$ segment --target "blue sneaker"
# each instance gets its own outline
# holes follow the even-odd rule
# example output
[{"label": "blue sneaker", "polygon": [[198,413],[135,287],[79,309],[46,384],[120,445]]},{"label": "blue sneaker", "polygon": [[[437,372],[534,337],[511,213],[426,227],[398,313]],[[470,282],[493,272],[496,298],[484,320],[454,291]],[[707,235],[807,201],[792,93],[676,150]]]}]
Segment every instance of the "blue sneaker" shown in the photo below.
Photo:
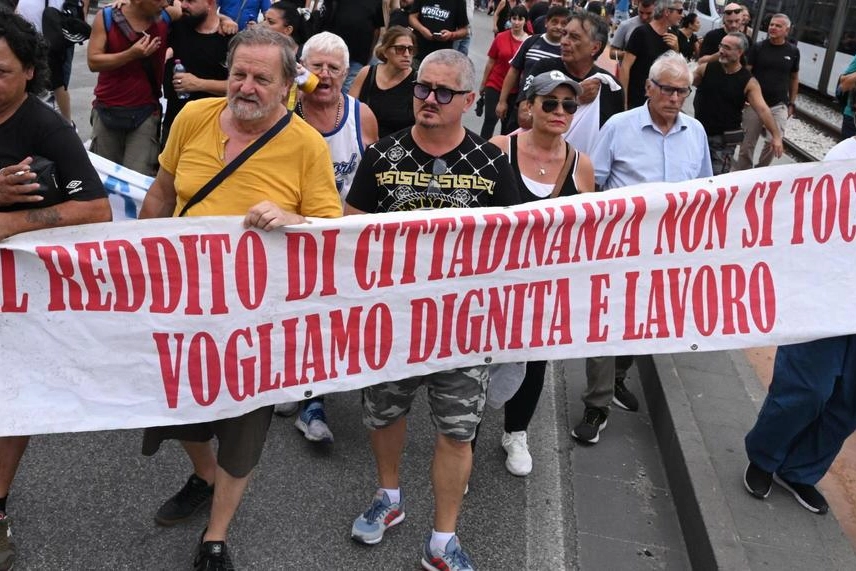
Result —
[{"label": "blue sneaker", "polygon": [[443,553],[439,553],[431,550],[430,545],[430,535],[425,541],[421,563],[423,569],[430,571],[474,571],[474,567],[468,554],[464,551],[459,542],[457,536],[452,537],[447,544]]},{"label": "blue sneaker", "polygon": [[313,442],[333,443],[333,435],[327,424],[326,415],[324,409],[323,401],[313,401],[308,403],[300,413],[295,422],[295,427],[303,433],[306,439]]},{"label": "blue sneaker", "polygon": [[385,492],[378,491],[369,508],[354,521],[351,532],[352,539],[361,543],[372,545],[379,543],[382,539],[385,531],[401,522],[405,519],[404,503],[403,496],[398,503],[392,503]]}]

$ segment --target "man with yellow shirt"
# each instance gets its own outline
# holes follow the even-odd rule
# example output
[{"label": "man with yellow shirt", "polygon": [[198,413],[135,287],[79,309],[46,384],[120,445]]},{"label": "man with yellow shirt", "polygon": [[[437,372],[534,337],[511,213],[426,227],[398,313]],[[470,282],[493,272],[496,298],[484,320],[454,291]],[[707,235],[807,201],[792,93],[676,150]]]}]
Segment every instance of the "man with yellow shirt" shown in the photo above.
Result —
[{"label": "man with yellow shirt", "polygon": [[[294,57],[281,35],[260,25],[241,31],[231,43],[228,58],[227,98],[210,98],[188,103],[176,119],[159,161],[161,167],[144,201],[139,218],[168,217],[178,215],[197,191],[274,125],[286,120],[284,127],[200,201],[186,210],[188,216],[245,214],[244,224],[267,230],[304,221],[304,216],[339,217],[342,209],[326,144],[318,132],[282,105],[297,71]],[[149,428],[144,433],[143,454],[154,454],[163,440],[178,438],[193,463],[194,472],[184,487],[157,511],[155,522],[168,526],[184,521],[211,502],[211,517],[200,541],[194,563],[194,569],[232,568],[225,542],[227,528],[241,500],[251,472],[259,460],[274,407],[267,406],[239,417],[189,425]],[[219,444],[216,458],[209,441],[216,435]]]}]

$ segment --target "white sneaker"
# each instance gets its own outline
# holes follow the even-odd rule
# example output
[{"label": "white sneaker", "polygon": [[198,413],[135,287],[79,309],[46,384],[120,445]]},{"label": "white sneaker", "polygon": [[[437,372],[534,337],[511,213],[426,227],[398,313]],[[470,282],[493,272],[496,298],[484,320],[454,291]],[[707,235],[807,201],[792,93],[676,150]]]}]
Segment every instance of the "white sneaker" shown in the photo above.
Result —
[{"label": "white sneaker", "polygon": [[528,449],[527,438],[527,433],[524,431],[516,431],[518,432],[504,433],[502,437],[502,445],[507,454],[506,465],[507,470],[513,475],[518,476],[526,476],[532,471],[532,459]]}]

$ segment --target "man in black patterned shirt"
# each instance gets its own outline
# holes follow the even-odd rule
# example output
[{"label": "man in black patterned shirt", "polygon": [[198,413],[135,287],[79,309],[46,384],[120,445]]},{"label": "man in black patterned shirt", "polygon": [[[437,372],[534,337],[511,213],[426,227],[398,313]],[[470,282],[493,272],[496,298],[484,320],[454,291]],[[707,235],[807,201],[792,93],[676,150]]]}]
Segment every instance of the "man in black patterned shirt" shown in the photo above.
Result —
[{"label": "man in black patterned shirt", "polygon": [[[366,150],[346,199],[345,214],[353,214],[458,207],[506,206],[519,203],[519,196],[508,161],[499,148],[463,127],[462,116],[474,104],[476,83],[474,66],[467,57],[453,50],[435,51],[423,60],[414,89],[415,125],[384,138]],[[424,569],[450,569],[465,571],[473,567],[455,534],[457,520],[472,464],[471,442],[474,437],[484,409],[488,378],[486,366],[475,366],[370,386],[363,391],[363,422],[368,427],[379,475],[379,487],[370,507],[354,521],[351,533],[352,539],[368,545],[381,542],[385,530],[404,519],[404,500],[399,487],[398,474],[406,433],[405,417],[420,385],[426,385],[433,418],[438,432],[432,466],[432,479],[436,505],[433,531],[423,547],[422,564]]]}]

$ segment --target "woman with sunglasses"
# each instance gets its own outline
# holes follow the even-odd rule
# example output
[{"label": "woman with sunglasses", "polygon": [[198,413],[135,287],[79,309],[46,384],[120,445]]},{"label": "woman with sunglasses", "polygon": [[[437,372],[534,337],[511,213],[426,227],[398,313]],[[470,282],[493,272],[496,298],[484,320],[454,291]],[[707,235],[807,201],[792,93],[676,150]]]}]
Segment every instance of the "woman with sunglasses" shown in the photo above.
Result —
[{"label": "woman with sunglasses", "polygon": [[349,95],[368,105],[375,115],[378,125],[378,134],[381,138],[413,125],[415,121],[413,110],[413,83],[416,78],[416,73],[412,66],[416,43],[414,34],[410,29],[398,26],[391,26],[384,34],[375,50],[375,55],[382,63],[364,67],[358,72],[350,88]]},{"label": "woman with sunglasses", "polygon": [[[529,36],[524,29],[527,21],[528,12],[525,6],[520,5],[512,8],[510,12],[511,28],[496,35],[488,51],[488,57],[479,91],[484,103],[484,121],[480,134],[483,138],[488,139],[493,136],[495,127],[499,119],[496,113],[496,108],[505,77],[510,69],[510,62],[522,44]],[[507,128],[507,121],[503,120],[500,133],[505,134],[509,132]]]},{"label": "woman with sunglasses", "polygon": [[[514,135],[493,137],[491,141],[507,154],[517,183],[522,202],[530,202],[558,196],[570,196],[595,190],[594,168],[588,157],[571,147],[564,139],[564,134],[568,129],[577,107],[577,99],[582,93],[581,85],[559,71],[555,70],[536,75],[524,94],[530,110],[532,129]],[[528,450],[527,429],[535,410],[543,387],[546,361],[532,361],[527,363],[524,379],[516,393],[505,405],[504,433],[501,442],[507,454],[506,467],[512,475],[525,476],[532,470],[532,459]]]}]

